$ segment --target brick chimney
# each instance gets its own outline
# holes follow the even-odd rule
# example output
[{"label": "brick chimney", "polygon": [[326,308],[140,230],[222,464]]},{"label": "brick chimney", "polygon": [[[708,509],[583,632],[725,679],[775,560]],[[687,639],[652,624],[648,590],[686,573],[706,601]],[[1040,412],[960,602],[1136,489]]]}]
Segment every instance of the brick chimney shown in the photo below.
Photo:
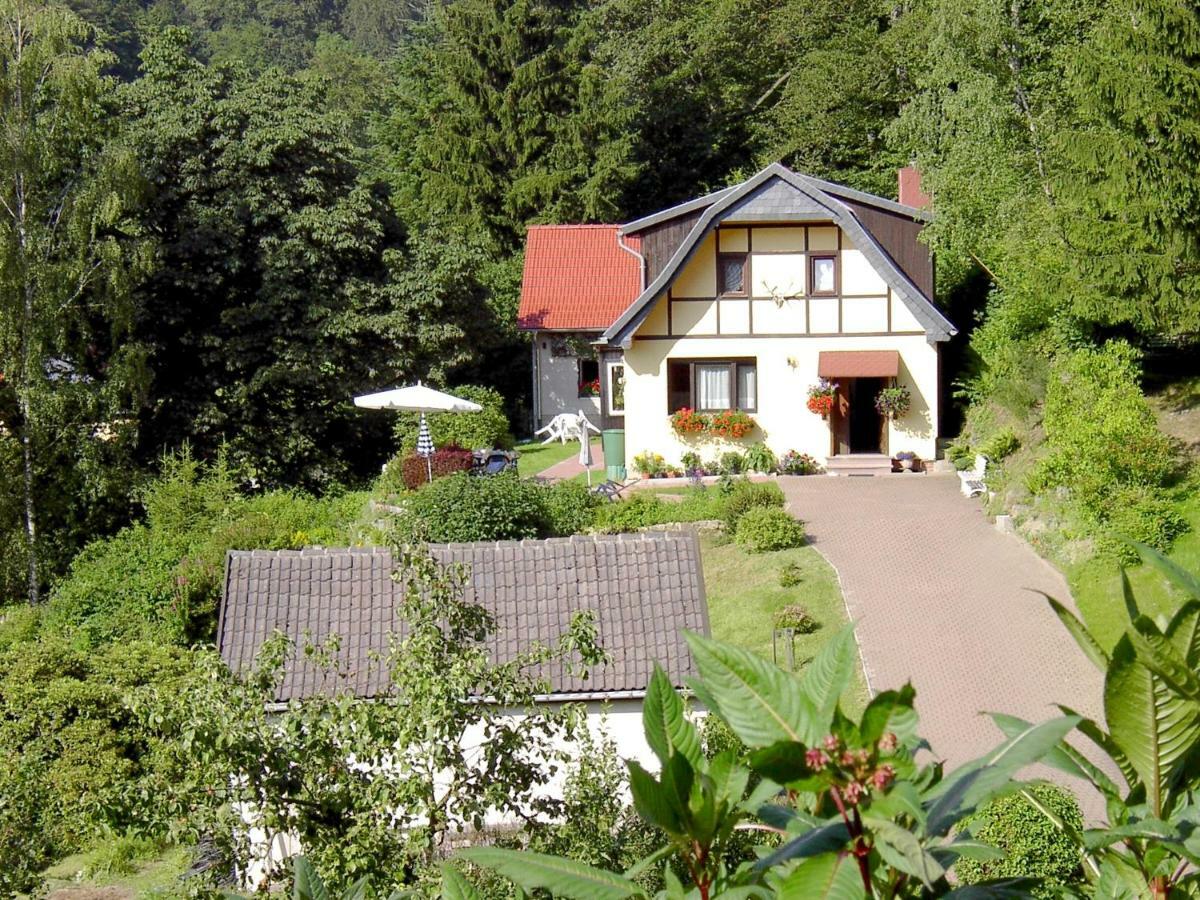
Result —
[{"label": "brick chimney", "polygon": [[921,181],[921,172],[914,166],[907,166],[898,170],[898,196],[900,204],[922,209],[930,207],[932,199],[922,190]]}]

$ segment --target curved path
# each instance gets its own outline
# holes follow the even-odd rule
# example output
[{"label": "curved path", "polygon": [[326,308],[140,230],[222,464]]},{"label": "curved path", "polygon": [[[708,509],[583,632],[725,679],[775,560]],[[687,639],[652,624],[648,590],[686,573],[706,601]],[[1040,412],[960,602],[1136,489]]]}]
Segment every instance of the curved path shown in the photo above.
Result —
[{"label": "curved path", "polygon": [[[796,477],[779,479],[792,514],[806,522],[813,544],[838,571],[851,620],[855,623],[869,685],[876,692],[911,681],[916,689],[922,734],[950,767],[978,756],[997,745],[1003,737],[984,712],[1006,712],[1036,722],[1057,715],[1056,701],[1101,720],[1102,676],[1084,656],[1036,590],[1043,591],[1072,606],[1064,578],[1018,538],[999,532],[980,511],[978,502],[961,496],[958,479],[950,475],[894,475],[870,478]],[[1088,818],[1100,812],[1088,798],[1082,797]]]}]

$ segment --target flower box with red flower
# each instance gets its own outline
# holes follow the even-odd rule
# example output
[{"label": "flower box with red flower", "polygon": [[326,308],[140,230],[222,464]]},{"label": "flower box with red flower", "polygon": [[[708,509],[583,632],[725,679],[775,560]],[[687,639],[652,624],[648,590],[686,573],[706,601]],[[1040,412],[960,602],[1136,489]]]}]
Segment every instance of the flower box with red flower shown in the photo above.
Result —
[{"label": "flower box with red flower", "polygon": [[746,413],[739,410],[726,410],[712,415],[708,430],[714,436],[723,438],[740,439],[751,432],[754,428],[756,423],[752,417]]},{"label": "flower box with red flower", "polygon": [[580,382],[578,386],[578,397],[582,398],[587,397],[599,397],[601,388],[599,378],[588,381]]},{"label": "flower box with red flower", "polygon": [[671,415],[671,425],[676,434],[684,436],[693,436],[707,432],[710,426],[709,417],[685,406]]}]

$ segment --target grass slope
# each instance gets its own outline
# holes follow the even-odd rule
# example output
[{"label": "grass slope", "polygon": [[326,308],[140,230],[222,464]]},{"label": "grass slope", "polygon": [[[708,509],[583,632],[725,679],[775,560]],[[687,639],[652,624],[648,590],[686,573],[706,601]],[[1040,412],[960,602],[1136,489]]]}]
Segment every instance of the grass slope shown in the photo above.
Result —
[{"label": "grass slope", "polygon": [[177,895],[180,890],[180,879],[192,863],[192,852],[186,848],[172,847],[148,857],[130,860],[116,871],[106,874],[105,870],[112,855],[112,846],[103,846],[65,858],[46,870],[46,886],[51,900],[123,900],[129,898]]},{"label": "grass slope", "polygon": [[[715,638],[737,645],[772,659],[773,616],[776,610],[793,603],[803,604],[821,627],[812,634],[797,637],[795,650],[798,669],[813,657],[824,643],[847,622],[846,611],[835,571],[815,549],[808,547],[751,555],[719,534],[706,534],[701,538],[702,558],[712,633]],[[856,668],[856,678],[844,702],[845,711],[855,716],[865,707],[867,696],[865,681],[860,668]],[[802,579],[798,585],[784,588],[779,585],[779,572],[789,562],[801,567]],[[787,660],[780,646],[781,663]]]}]

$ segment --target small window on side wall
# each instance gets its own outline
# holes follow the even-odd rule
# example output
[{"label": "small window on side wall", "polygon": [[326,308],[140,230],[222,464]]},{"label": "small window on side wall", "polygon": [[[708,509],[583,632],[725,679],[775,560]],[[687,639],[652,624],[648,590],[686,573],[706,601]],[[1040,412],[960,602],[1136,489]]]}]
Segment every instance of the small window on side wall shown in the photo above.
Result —
[{"label": "small window on side wall", "polygon": [[815,255],[810,257],[810,267],[809,276],[810,294],[816,295],[823,294],[833,295],[837,290],[836,267],[836,258],[831,255],[826,256]]},{"label": "small window on side wall", "polygon": [[747,263],[748,253],[723,253],[718,255],[718,294],[723,295],[736,295],[743,296],[747,294]]},{"label": "small window on side wall", "polygon": [[609,363],[608,368],[608,415],[623,415],[625,411],[625,368],[623,363]]},{"label": "small window on side wall", "polygon": [[600,373],[598,360],[580,358],[578,362],[578,398],[598,397],[600,393]]}]

